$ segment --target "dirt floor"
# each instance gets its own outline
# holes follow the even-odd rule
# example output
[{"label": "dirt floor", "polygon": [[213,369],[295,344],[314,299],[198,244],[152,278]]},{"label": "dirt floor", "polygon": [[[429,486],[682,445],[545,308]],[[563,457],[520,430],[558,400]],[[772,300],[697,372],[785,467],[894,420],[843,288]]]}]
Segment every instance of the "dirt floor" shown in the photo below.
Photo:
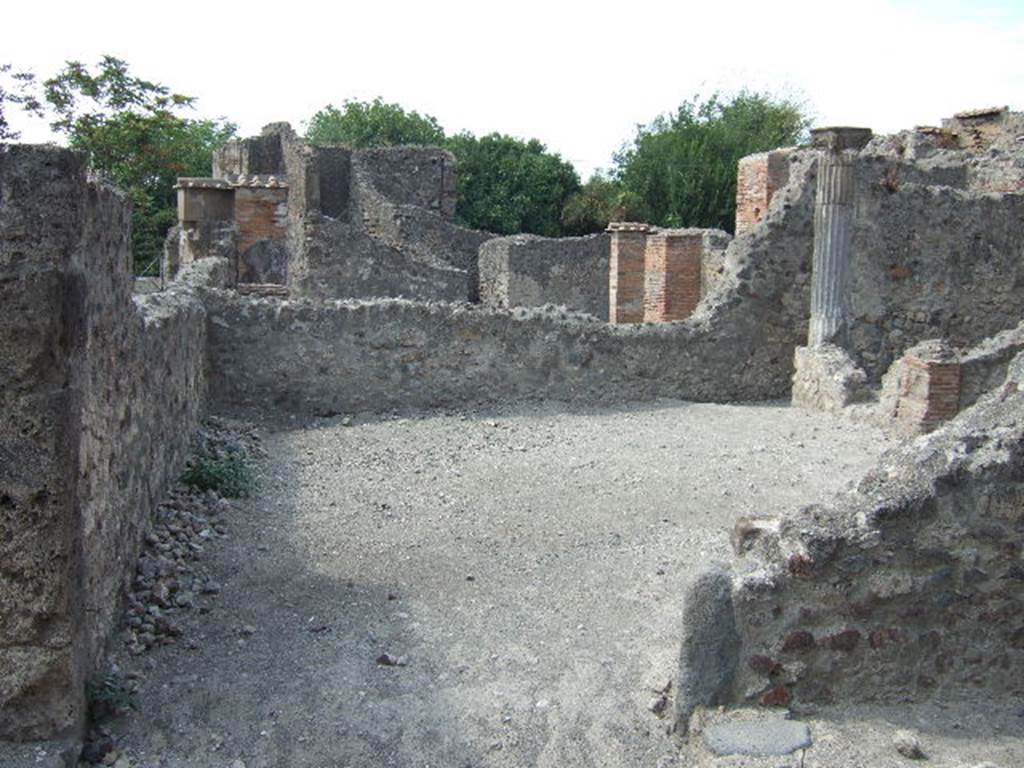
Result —
[{"label": "dirt floor", "polygon": [[555,767],[790,766],[908,765],[890,744],[896,726],[918,728],[932,766],[973,766],[989,759],[1001,768],[1024,765],[1024,709],[992,703],[967,712],[928,710],[838,712],[812,722],[816,743],[806,754],[763,761],[713,757],[666,734],[669,721],[652,711],[652,702],[675,674],[683,586],[701,563],[727,555],[730,525],[741,515],[770,515],[826,497],[858,477],[890,442],[880,432],[778,405],[704,405],[667,401],[599,409],[546,404],[393,417],[335,418],[268,428],[259,492],[227,513],[227,536],[204,548],[201,565],[220,586],[179,619],[185,635],[172,645],[114,659],[120,671],[137,677],[136,712],[115,723],[120,768]]}]

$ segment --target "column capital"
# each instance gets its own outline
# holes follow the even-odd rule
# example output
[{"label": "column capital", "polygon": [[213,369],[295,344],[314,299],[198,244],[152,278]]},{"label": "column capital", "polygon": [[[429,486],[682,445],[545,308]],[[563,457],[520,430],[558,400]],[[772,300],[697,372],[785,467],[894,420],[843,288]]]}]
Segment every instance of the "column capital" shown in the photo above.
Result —
[{"label": "column capital", "polygon": [[815,128],[811,130],[811,143],[813,147],[837,152],[849,149],[859,150],[866,146],[873,136],[871,128],[837,126]]}]

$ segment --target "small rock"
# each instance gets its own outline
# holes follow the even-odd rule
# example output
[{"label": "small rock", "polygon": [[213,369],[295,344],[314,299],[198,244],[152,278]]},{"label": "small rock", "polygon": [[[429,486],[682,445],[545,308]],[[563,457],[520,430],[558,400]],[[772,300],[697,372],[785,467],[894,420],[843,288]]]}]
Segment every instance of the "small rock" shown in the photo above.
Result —
[{"label": "small rock", "polygon": [[899,754],[910,759],[925,759],[925,754],[917,737],[914,733],[908,730],[898,730],[893,737],[893,745]]},{"label": "small rock", "polygon": [[249,637],[255,634],[257,630],[254,626],[250,625],[243,625],[239,631],[239,634],[243,637]]},{"label": "small rock", "polygon": [[166,583],[162,582],[157,582],[152,589],[152,600],[159,606],[163,608],[167,608],[171,606],[170,599],[170,591]]},{"label": "small rock", "polygon": [[388,653],[384,653],[376,658],[376,663],[381,666],[396,667],[403,667],[407,665],[407,659],[403,656],[398,656]]},{"label": "small rock", "polygon": [[112,752],[115,748],[113,740],[108,736],[99,736],[101,737],[88,739],[82,749],[81,758],[88,763],[101,764],[106,755]]},{"label": "small rock", "polygon": [[662,694],[651,699],[648,704],[649,711],[659,716],[664,713],[668,702],[667,697]]}]

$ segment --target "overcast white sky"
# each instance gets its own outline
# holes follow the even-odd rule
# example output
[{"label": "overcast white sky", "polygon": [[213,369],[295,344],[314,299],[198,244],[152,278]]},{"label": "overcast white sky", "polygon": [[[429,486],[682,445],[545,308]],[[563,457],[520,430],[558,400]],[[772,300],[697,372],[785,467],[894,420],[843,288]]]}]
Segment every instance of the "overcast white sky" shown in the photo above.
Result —
[{"label": "overcast white sky", "polygon": [[[811,108],[818,124],[860,124],[885,133],[918,124],[933,124],[957,111],[998,104],[1024,110],[1024,0],[862,0],[858,2],[702,0],[698,2],[511,0],[504,2],[441,0],[314,3],[303,0],[232,2],[146,2],[13,0],[5,6],[0,28],[0,60],[48,77],[70,58],[92,63],[106,52],[128,61],[134,73],[200,99],[196,115],[231,118],[247,136],[269,121],[288,120],[299,129],[325,103],[377,97],[435,116],[450,134],[465,129],[481,134],[493,131],[537,138],[575,164],[582,176],[610,164],[613,152],[643,124],[695,94],[747,86],[801,97]],[[26,141],[47,139],[43,126],[18,120]]]}]

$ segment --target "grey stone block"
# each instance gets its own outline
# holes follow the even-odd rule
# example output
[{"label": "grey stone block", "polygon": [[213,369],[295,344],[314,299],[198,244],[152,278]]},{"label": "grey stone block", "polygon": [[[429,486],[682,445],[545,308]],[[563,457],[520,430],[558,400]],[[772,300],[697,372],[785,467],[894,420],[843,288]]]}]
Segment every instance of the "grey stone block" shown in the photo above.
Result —
[{"label": "grey stone block", "polygon": [[709,749],[719,755],[772,756],[789,754],[810,747],[813,741],[809,727],[804,723],[775,718],[757,720],[746,720],[718,723],[705,730],[703,734],[704,741]]},{"label": "grey stone block", "polygon": [[697,706],[712,706],[725,702],[736,670],[739,641],[731,596],[731,573],[723,564],[712,564],[691,584],[684,597],[683,614],[683,630],[677,687],[675,731],[686,734],[690,716]]}]

